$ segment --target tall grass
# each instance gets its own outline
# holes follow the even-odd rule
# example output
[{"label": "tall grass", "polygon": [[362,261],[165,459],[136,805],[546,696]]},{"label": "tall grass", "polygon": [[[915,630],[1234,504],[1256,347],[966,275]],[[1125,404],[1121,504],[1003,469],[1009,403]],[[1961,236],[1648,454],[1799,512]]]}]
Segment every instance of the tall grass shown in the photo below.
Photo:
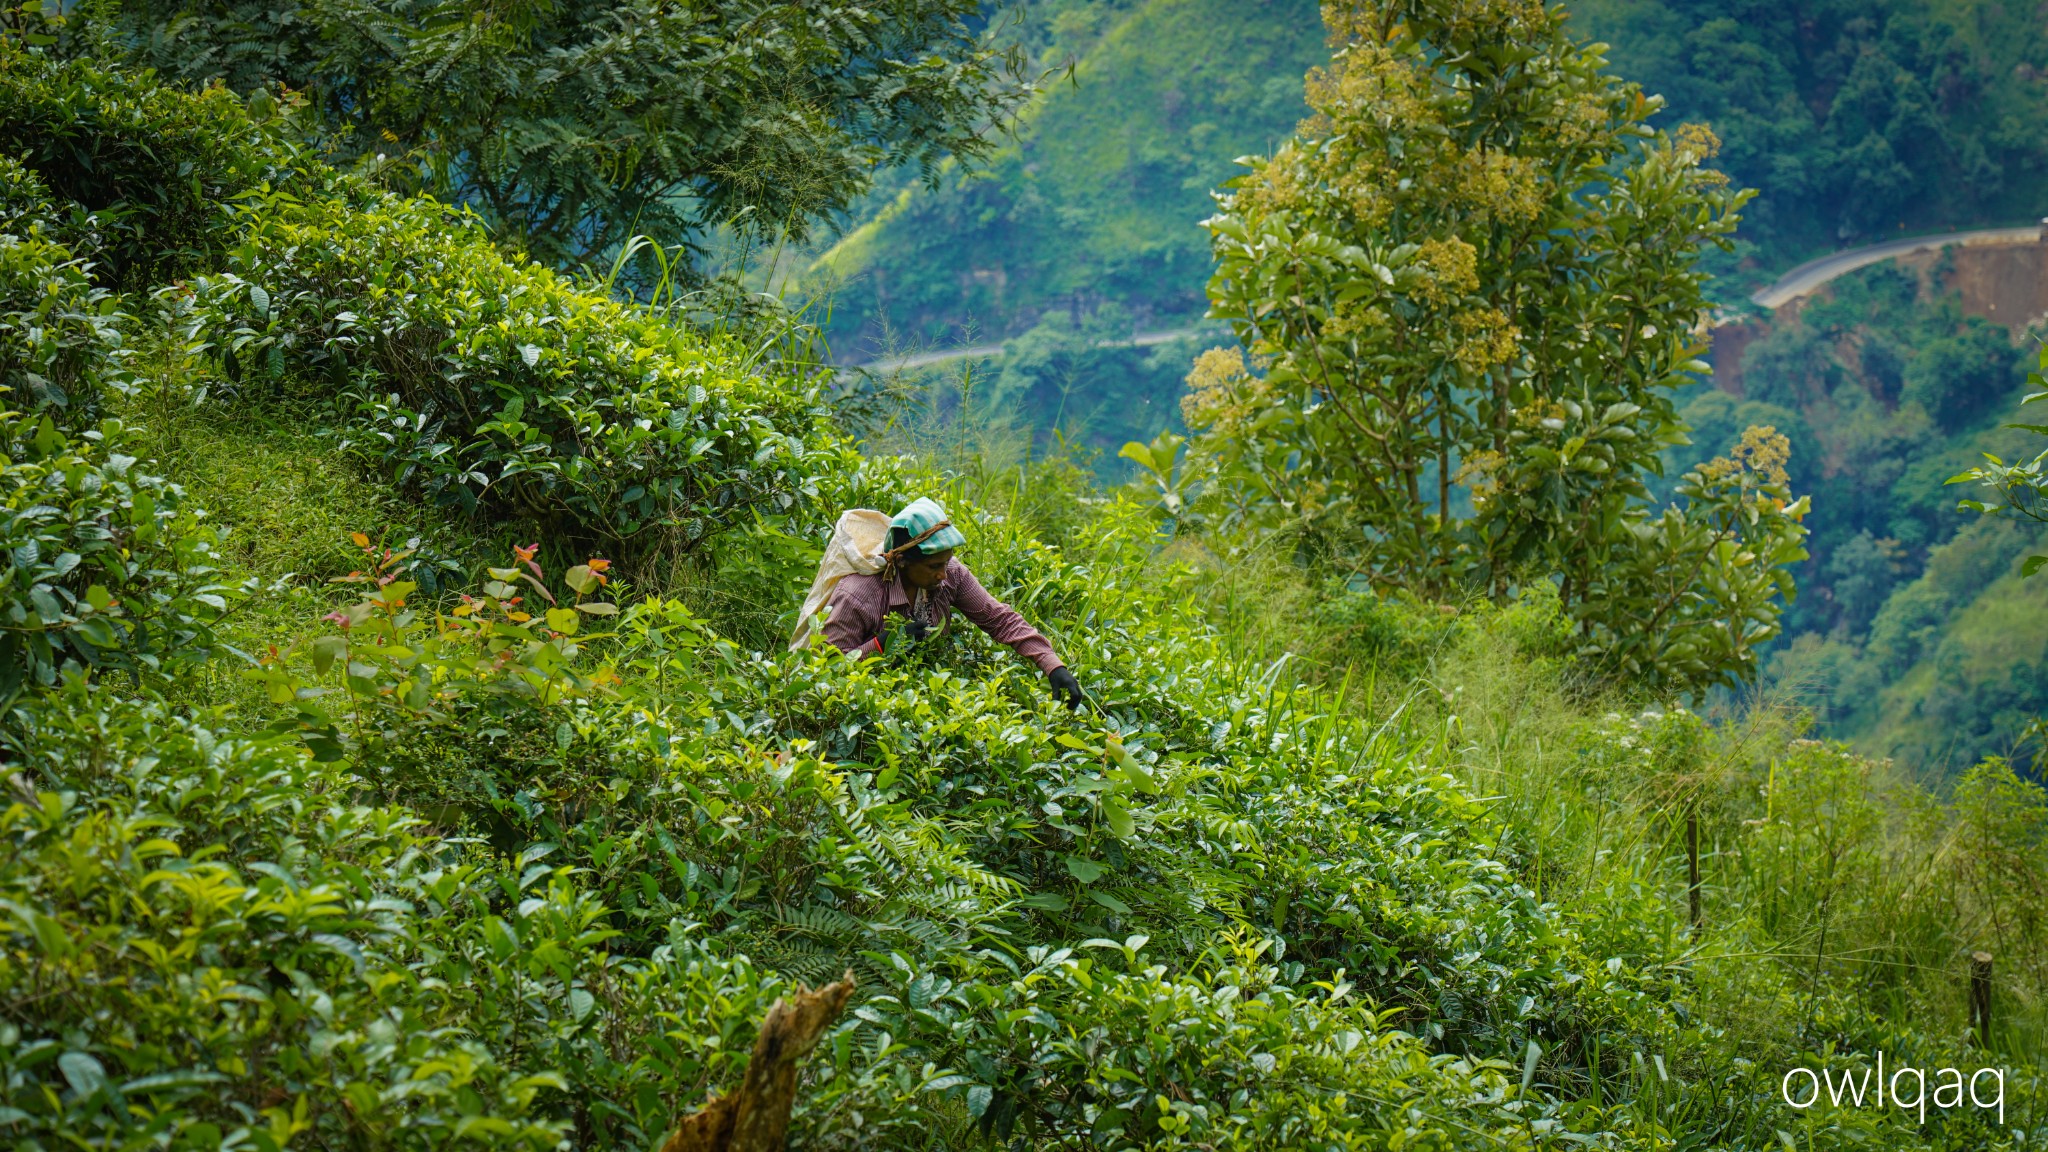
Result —
[{"label": "tall grass", "polygon": [[[1195,560],[1210,617],[1235,647],[1343,699],[1346,708],[1443,738],[1427,743],[1507,825],[1501,852],[1546,900],[1592,921],[1645,895],[1663,913],[1642,926],[1668,958],[1698,1027],[1663,1052],[1562,1052],[1543,1064],[1556,1089],[1594,1108],[1625,1100],[1664,1133],[1746,1133],[1742,1146],[1990,1147],[2048,1124],[2048,799],[2038,785],[1993,761],[1946,785],[1924,782],[1909,767],[1806,738],[1807,712],[1784,691],[1731,694],[1701,714],[1589,683],[1543,642],[1545,628],[1522,607],[1369,603],[1313,580],[1274,547],[1226,558],[1190,541],[1175,550]],[[2008,1130],[1994,1137],[1969,1127],[1903,1133],[1886,1114],[1824,1109],[1799,1115],[1775,1100],[1784,1071],[1884,1051],[1893,1062],[1990,1064],[2008,1068]],[[1994,1028],[1988,1051],[1972,1030],[1968,1000],[1970,955],[1994,954]],[[1698,820],[1703,925],[1689,926],[1686,818]]]}]

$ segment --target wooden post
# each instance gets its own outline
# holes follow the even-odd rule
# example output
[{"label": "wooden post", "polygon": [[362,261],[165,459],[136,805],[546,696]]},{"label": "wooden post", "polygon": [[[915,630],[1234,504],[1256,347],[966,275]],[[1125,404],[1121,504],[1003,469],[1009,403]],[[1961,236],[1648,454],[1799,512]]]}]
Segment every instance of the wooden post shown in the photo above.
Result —
[{"label": "wooden post", "polygon": [[1981,1047],[1988,1051],[1992,1042],[1992,1004],[1991,983],[1993,963],[1993,956],[1986,952],[1979,951],[1972,954],[1970,989],[1970,1002],[1972,1022],[1976,1029]]},{"label": "wooden post", "polygon": [[1696,935],[1702,926],[1701,879],[1699,861],[1699,831],[1697,810],[1688,811],[1686,829],[1688,873],[1688,891],[1690,922],[1693,931]]}]

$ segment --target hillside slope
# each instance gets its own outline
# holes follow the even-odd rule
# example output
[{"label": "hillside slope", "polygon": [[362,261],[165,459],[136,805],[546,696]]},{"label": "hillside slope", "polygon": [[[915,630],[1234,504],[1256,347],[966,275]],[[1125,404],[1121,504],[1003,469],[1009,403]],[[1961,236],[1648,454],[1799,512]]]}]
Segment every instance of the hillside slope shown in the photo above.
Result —
[{"label": "hillside slope", "polygon": [[1571,6],[1582,35],[1609,42],[1614,69],[1668,99],[1668,124],[1705,120],[1725,141],[1720,162],[1737,182],[1760,190],[1743,227],[1744,251],[1762,273],[1775,273],[1817,253],[1889,234],[2032,221],[2048,209],[2041,176],[2048,167],[2048,43],[2038,6],[1977,0],[1819,0],[1790,5],[1759,0],[1583,0]]},{"label": "hillside slope", "polygon": [[[1808,559],[1796,571],[1801,596],[1789,610],[1771,678],[1804,698],[1823,721],[1823,731],[1935,774],[1958,771],[1982,756],[2009,753],[2031,715],[2048,709],[2034,660],[2015,658],[2012,643],[2036,652],[2048,637],[2048,620],[2022,607],[2030,601],[2019,581],[2004,578],[2026,546],[2026,535],[2009,526],[1977,524],[1955,507],[1969,493],[1943,483],[1991,452],[2008,457],[2032,454],[2026,434],[2000,426],[2015,418],[2036,355],[2003,326],[1965,313],[1947,272],[1952,260],[1882,263],[1844,275],[1743,350],[1740,397],[1703,388],[1681,409],[1695,440],[1675,461],[1681,466],[1720,450],[1751,424],[1774,425],[1792,438],[1794,486],[1814,496]],[[1983,621],[1993,618],[2010,644],[1982,644]]]},{"label": "hillside slope", "polygon": [[1207,239],[1196,224],[1211,211],[1210,190],[1234,174],[1233,156],[1268,150],[1302,116],[1301,75],[1323,58],[1322,29],[1313,0],[1149,0],[1126,14],[1103,4],[1115,21],[1077,61],[1073,83],[1056,86],[1027,119],[1019,140],[983,174],[949,173],[940,190],[908,189],[817,261],[812,275],[838,278],[832,325],[841,359],[860,360],[872,353],[885,321],[911,342],[958,340],[970,321],[981,335],[1008,336],[1024,330],[1050,309],[1081,318],[1106,301],[1118,303],[1140,327],[1170,326],[1201,314],[1209,261]]},{"label": "hillside slope", "polygon": [[[1716,724],[1587,683],[1555,596],[1467,607],[1379,599],[1167,531],[1150,502],[1095,488],[1066,460],[1014,468],[861,455],[808,377],[738,341],[507,255],[440,203],[389,194],[330,171],[225,90],[193,93],[0,45],[0,214],[0,622],[0,1073],[0,1133],[17,1148],[621,1150],[659,1148],[679,1117],[740,1080],[758,1020],[795,986],[854,973],[858,999],[805,1063],[790,1145],[810,1149],[1204,1152],[1736,1148],[1875,1146],[1929,1152],[2043,1152],[2042,1002],[2048,987],[2048,797],[1995,763],[1943,797],[1762,715]],[[840,508],[897,506],[918,494],[944,497],[983,583],[1043,629],[1089,688],[1088,708],[1060,708],[1034,669],[966,627],[857,661],[824,644],[786,646],[793,606]],[[1997,1075],[1997,1101],[1910,1112],[1782,1105],[1777,1069],[1806,1064],[1846,1077],[1881,1052]],[[1973,947],[1997,950],[1997,1023],[1972,1034],[1958,982]]]},{"label": "hillside slope", "polygon": [[[1050,93],[1024,137],[986,177],[905,191],[818,263],[847,283],[838,299],[842,360],[864,359],[885,315],[911,341],[954,339],[969,322],[983,335],[1013,335],[1049,306],[1084,313],[1101,301],[1118,301],[1146,328],[1199,313],[1207,265],[1204,238],[1188,226],[1208,213],[1207,191],[1231,175],[1229,156],[1267,150],[1301,113],[1299,76],[1323,55],[1315,7],[1297,0],[1264,0],[1233,5],[1192,0],[1155,0],[1132,10],[1118,3],[1026,5],[1081,28],[1112,21],[1111,30],[1079,60],[1079,86]],[[1747,211],[1739,256],[1721,267],[1738,278],[1730,297],[1813,254],[1891,233],[2030,221],[2048,210],[2040,182],[2048,162],[2048,42],[2032,9],[1980,0],[1884,0],[1876,5],[1835,0],[1792,7],[1743,0],[1591,0],[1571,6],[1580,35],[1609,42],[1614,70],[1669,100],[1664,125],[1705,120],[1724,140],[1720,162],[1735,180],[1762,193]]]}]

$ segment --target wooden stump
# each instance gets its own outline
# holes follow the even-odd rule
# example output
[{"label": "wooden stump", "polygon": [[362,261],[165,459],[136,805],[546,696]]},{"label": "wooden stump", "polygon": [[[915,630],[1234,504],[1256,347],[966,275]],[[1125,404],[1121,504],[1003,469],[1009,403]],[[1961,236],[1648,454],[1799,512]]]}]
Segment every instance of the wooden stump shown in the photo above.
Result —
[{"label": "wooden stump", "polygon": [[1702,926],[1701,883],[1699,848],[1699,818],[1696,810],[1688,812],[1686,823],[1686,839],[1688,870],[1688,894],[1690,926],[1693,934],[1697,935]]},{"label": "wooden stump", "polygon": [[799,986],[792,1000],[777,999],[763,1021],[743,1081],[733,1094],[713,1098],[701,1110],[682,1119],[660,1152],[783,1152],[795,1091],[799,1064],[843,1011],[856,985],[855,975],[849,969],[841,980],[813,991]]},{"label": "wooden stump", "polygon": [[1972,1022],[1977,1028],[1980,1046],[1988,1051],[1991,1047],[1992,1035],[1992,986],[1993,956],[1986,952],[1979,951],[1972,954],[1970,990],[1970,1001]]}]

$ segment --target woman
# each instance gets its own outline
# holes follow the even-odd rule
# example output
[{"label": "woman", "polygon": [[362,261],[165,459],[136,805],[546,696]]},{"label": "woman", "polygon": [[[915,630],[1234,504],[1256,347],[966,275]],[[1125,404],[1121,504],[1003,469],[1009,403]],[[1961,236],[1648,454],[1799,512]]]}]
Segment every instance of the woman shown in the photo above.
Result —
[{"label": "woman", "polygon": [[966,566],[954,558],[954,550],[965,543],[965,536],[950,523],[942,506],[928,498],[919,498],[892,518],[886,564],[879,574],[849,574],[841,579],[832,593],[823,634],[833,645],[857,657],[880,653],[888,615],[894,613],[906,618],[905,631],[914,642],[942,632],[954,607],[994,639],[1043,670],[1053,691],[1073,709],[1084,699],[1080,685],[1043,636],[1010,607],[991,596]]}]

